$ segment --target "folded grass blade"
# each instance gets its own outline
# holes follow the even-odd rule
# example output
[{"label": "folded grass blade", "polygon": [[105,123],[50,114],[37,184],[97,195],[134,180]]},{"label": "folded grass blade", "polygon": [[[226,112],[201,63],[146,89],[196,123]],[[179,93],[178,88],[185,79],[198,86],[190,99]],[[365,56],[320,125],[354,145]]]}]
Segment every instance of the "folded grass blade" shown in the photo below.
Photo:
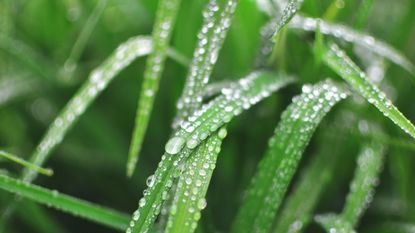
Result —
[{"label": "folded grass blade", "polygon": [[374,53],[379,55],[388,59],[392,62],[402,67],[412,74],[415,74],[415,67],[403,54],[384,42],[380,41],[376,39],[372,36],[359,32],[353,29],[343,25],[335,24],[330,23],[320,19],[310,18],[297,15],[292,20],[289,25],[290,28],[295,29],[299,29],[307,31],[316,31],[317,27],[320,27],[320,32],[323,34],[330,35],[336,38],[350,42],[364,47],[368,49]]},{"label": "folded grass blade", "polygon": [[[68,129],[73,126],[76,120],[84,113],[86,109],[107,86],[112,80],[121,70],[132,62],[135,58],[149,54],[151,52],[152,46],[151,40],[147,37],[137,36],[139,37],[132,38],[118,47],[114,53],[100,66],[93,71],[92,72],[89,78],[68,103],[58,117],[54,121],[37,147],[30,161],[39,166],[43,164],[51,152],[63,139]],[[30,182],[36,177],[36,173],[30,170],[25,170],[22,177],[23,180]]]},{"label": "folded grass blade", "polygon": [[167,223],[166,233],[181,233],[185,232],[190,233],[195,232],[198,221],[201,217],[201,211],[207,206],[205,197],[211,178],[214,169],[216,165],[217,157],[220,151],[222,141],[226,136],[226,128],[221,128],[218,132],[214,134],[199,146],[185,163],[184,170],[179,179],[173,202],[170,211],[169,219]]},{"label": "folded grass blade", "polygon": [[58,193],[57,191],[53,191],[9,177],[0,174],[0,188],[12,193],[14,193],[39,203],[47,205],[67,213],[84,218],[109,227],[120,230],[124,230],[126,228],[128,221],[128,217],[125,215],[116,211],[102,207],[92,203],[85,201],[63,194]]},{"label": "folded grass blade", "polygon": [[246,197],[242,203],[238,213],[233,224],[231,233],[249,233],[253,232],[260,233],[264,233],[269,232],[277,211],[280,205],[304,151],[315,130],[322,119],[336,103],[348,95],[339,87],[328,81],[326,81],[313,86],[303,86],[303,92],[300,96],[294,97],[293,102],[284,112],[273,137],[269,141],[269,147],[264,157],[260,162],[257,172],[247,190]]},{"label": "folded grass blade", "polygon": [[177,13],[178,12],[181,0],[163,0],[158,3],[158,9],[152,36],[153,46],[153,51],[148,57],[144,74],[143,82],[139,98],[138,105],[133,132],[129,152],[127,164],[127,176],[131,176],[134,172],[144,138],[145,133],[147,129],[156,94],[157,94],[160,80],[164,67],[164,63],[166,58],[170,39],[174,26]]},{"label": "folded grass blade", "polygon": [[[174,137],[170,139],[166,145],[165,152],[154,174],[149,177],[147,181],[147,189],[143,192],[144,196],[140,199],[138,204],[139,208],[134,212],[127,233],[135,233],[148,231],[160,211],[162,203],[168,198],[168,193],[173,184],[173,179],[179,177],[184,162],[201,141],[206,139],[213,133],[223,125],[228,122],[235,116],[248,109],[254,104],[267,97],[272,93],[292,82],[292,78],[283,75],[277,76],[271,75],[267,73],[255,72],[233,84],[231,88],[223,90],[223,94],[202,107],[202,110],[196,112],[193,116],[189,117],[189,122],[183,123]],[[201,122],[212,122],[212,127],[208,127]]]},{"label": "folded grass blade", "polygon": [[354,232],[353,228],[355,228],[360,218],[373,199],[374,191],[375,186],[378,184],[378,177],[381,170],[384,158],[384,149],[382,145],[377,143],[373,143],[364,146],[358,157],[357,166],[352,183],[351,182],[349,194],[347,194],[346,203],[341,214],[340,215],[330,214],[316,216],[316,221],[322,225],[326,230],[328,232],[336,231],[334,232]]},{"label": "folded grass blade", "polygon": [[0,157],[2,157],[9,160],[21,165],[25,167],[41,174],[49,176],[53,175],[53,170],[47,168],[43,168],[36,165],[28,162],[22,159],[17,156],[2,150],[0,150]]},{"label": "folded grass blade", "polygon": [[177,115],[173,125],[175,129],[179,126],[180,122],[184,120],[192,114],[195,110],[199,108],[202,102],[204,87],[208,82],[214,66],[215,65],[228,30],[231,24],[233,14],[234,14],[237,4],[237,0],[210,0],[203,13],[204,21],[202,26],[198,34],[199,39],[195,50],[192,62],[190,66],[185,86],[181,96],[177,104]]},{"label": "folded grass blade", "polygon": [[350,86],[367,100],[371,104],[380,110],[384,115],[390,119],[405,132],[415,139],[415,126],[404,116],[380,90],[367,79],[366,74],[357,67],[345,53],[336,44],[332,43],[323,49],[323,60],[327,65],[347,82]]}]

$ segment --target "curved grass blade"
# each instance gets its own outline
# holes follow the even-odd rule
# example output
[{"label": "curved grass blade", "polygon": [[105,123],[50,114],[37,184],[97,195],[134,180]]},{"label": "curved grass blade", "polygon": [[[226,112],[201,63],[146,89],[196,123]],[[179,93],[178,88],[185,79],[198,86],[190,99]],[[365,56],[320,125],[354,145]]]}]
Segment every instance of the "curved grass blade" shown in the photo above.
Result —
[{"label": "curved grass blade", "polygon": [[415,139],[415,127],[392,103],[380,90],[367,79],[366,74],[357,67],[345,53],[336,44],[332,43],[328,47],[324,45],[323,54],[323,60],[327,65],[347,82],[350,86],[367,100],[371,104],[380,110],[384,115],[390,119],[405,132]]},{"label": "curved grass blade", "polygon": [[[135,58],[149,54],[152,48],[151,40],[147,37],[138,36],[131,39],[119,46],[113,54],[100,66],[93,71],[89,78],[68,103],[58,117],[54,121],[37,147],[30,161],[39,166],[43,164],[51,152],[63,139],[67,131],[84,112],[87,108],[121,70],[132,62]],[[30,182],[36,177],[36,173],[30,170],[25,170],[22,176],[22,180]]]},{"label": "curved grass blade", "polygon": [[96,5],[93,11],[86,21],[84,26],[81,31],[72,48],[69,56],[67,60],[65,61],[63,69],[65,75],[63,78],[67,79],[67,81],[72,78],[72,75],[76,68],[76,65],[81,55],[84,50],[89,39],[103,11],[107,5],[108,0],[100,0]]},{"label": "curved grass blade", "polygon": [[322,225],[326,230],[327,232],[331,232],[333,228],[337,232],[354,232],[353,229],[357,224],[364,211],[373,199],[374,189],[378,182],[378,177],[381,170],[384,158],[384,150],[382,145],[377,143],[374,143],[364,146],[358,157],[357,165],[353,180],[350,186],[350,191],[347,196],[346,203],[341,214],[339,215],[331,214],[316,216],[316,221]]},{"label": "curved grass blade", "polygon": [[225,128],[221,128],[218,133],[214,134],[199,146],[186,162],[184,170],[179,179],[173,202],[170,211],[169,218],[165,232],[168,233],[180,233],[184,232],[191,233],[196,230],[198,220],[201,218],[201,211],[207,206],[205,197],[211,178],[214,169],[216,165],[216,160],[221,148],[221,144],[227,133]]},{"label": "curved grass blade", "polygon": [[302,5],[304,0],[289,0],[286,5],[283,11],[281,16],[275,25],[273,37],[273,41],[276,42],[277,42],[277,38],[278,34],[284,26],[288,24],[289,22],[295,15],[300,9]]},{"label": "curved grass blade", "polygon": [[387,44],[374,38],[374,37],[357,31],[353,29],[343,25],[328,23],[323,20],[319,19],[305,17],[298,15],[293,18],[289,25],[290,28],[295,29],[299,29],[307,31],[316,31],[318,24],[322,34],[330,35],[336,38],[350,42],[364,47],[368,49],[378,55],[386,58],[392,62],[404,68],[409,72],[413,74],[415,73],[415,67],[403,54]]},{"label": "curved grass blade", "polygon": [[127,164],[127,176],[130,177],[134,172],[144,138],[145,133],[147,129],[156,94],[158,90],[160,78],[164,69],[164,64],[167,54],[168,47],[174,24],[181,0],[163,0],[159,2],[155,24],[153,30],[152,38],[153,44],[153,51],[148,57],[144,74],[143,82],[140,94],[133,132],[129,152]]},{"label": "curved grass blade", "polygon": [[0,174],[0,188],[23,197],[27,198],[36,202],[50,206],[64,212],[87,219],[88,220],[119,230],[123,230],[127,227],[128,220],[127,216],[114,210],[108,209],[89,202],[78,199],[64,194],[60,194],[56,191],[53,191],[9,177]]},{"label": "curved grass blade", "polygon": [[17,156],[2,150],[0,150],[0,157],[2,157],[9,160],[21,165],[27,168],[44,175],[51,176],[53,175],[53,170],[48,168],[43,168],[36,165],[28,162],[22,159]]},{"label": "curved grass blade", "polygon": [[[196,112],[193,116],[189,117],[189,122],[183,123],[174,137],[170,139],[166,145],[164,154],[158,167],[153,175],[149,177],[147,184],[147,189],[143,192],[144,196],[140,199],[138,204],[139,208],[134,212],[127,233],[135,233],[148,231],[159,213],[163,203],[168,197],[168,193],[173,184],[173,179],[179,176],[185,160],[197,146],[201,142],[195,140],[199,137],[204,140],[223,125],[228,122],[236,115],[240,114],[243,110],[247,110],[252,105],[267,97],[272,93],[292,82],[292,78],[282,75],[276,77],[267,73],[255,72],[251,74],[235,83],[230,89],[223,90],[223,94],[202,107],[202,110]],[[212,127],[207,127],[207,122],[212,122]],[[185,143],[188,146],[184,147]]]},{"label": "curved grass blade", "polygon": [[286,204],[279,215],[280,217],[276,223],[274,233],[297,233],[302,232],[312,219],[314,209],[319,200],[324,189],[333,177],[333,174],[337,164],[336,159],[338,153],[334,150],[330,150],[325,149],[318,154],[302,172],[301,176],[293,192],[287,199]]},{"label": "curved grass blade", "polygon": [[253,232],[260,233],[264,233],[269,232],[277,211],[304,151],[315,130],[322,119],[336,103],[347,96],[343,90],[329,81],[325,81],[311,87],[307,86],[303,86],[303,93],[293,99],[293,103],[285,110],[272,138],[269,141],[269,147],[264,157],[260,162],[257,173],[252,180],[252,182],[247,191],[246,197],[239,210],[233,224],[231,232],[238,233],[249,233]]},{"label": "curved grass blade", "polygon": [[231,24],[233,14],[234,14],[237,4],[237,0],[210,0],[203,13],[204,18],[204,22],[198,34],[198,43],[194,52],[194,56],[190,66],[184,89],[180,98],[177,104],[177,115],[173,123],[173,128],[178,128],[179,124],[193,113],[197,109],[201,106],[203,96],[204,88],[208,81],[218,57],[219,53],[228,30]]}]

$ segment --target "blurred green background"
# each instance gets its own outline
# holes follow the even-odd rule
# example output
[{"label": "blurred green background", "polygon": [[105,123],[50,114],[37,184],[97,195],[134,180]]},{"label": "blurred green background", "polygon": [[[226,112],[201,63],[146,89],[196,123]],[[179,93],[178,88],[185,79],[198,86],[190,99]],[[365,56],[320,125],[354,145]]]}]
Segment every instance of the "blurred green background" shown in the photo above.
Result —
[{"label": "blurred green background", "polygon": [[[68,73],[64,65],[76,40],[90,15],[99,1],[91,0],[0,0],[0,148],[28,158],[54,118],[88,76],[89,72],[100,64],[123,42],[135,35],[151,35],[157,4],[157,0],[109,0],[97,22],[72,74]],[[70,132],[46,164],[55,170],[54,177],[38,177],[36,184],[129,213],[134,211],[145,185],[146,177],[154,172],[170,133],[170,126],[175,113],[175,105],[184,84],[187,68],[169,59],[166,66],[136,173],[130,180],[125,177],[125,167],[145,61],[141,57],[119,74]],[[307,164],[316,153],[332,153],[338,165],[332,180],[318,206],[317,213],[333,212],[341,209],[354,171],[356,155],[363,142],[381,137],[370,130],[371,126],[379,127],[389,136],[382,141],[388,146],[387,158],[374,201],[358,228],[358,232],[395,232],[382,225],[388,222],[405,222],[415,224],[414,143],[372,107],[356,97],[345,101],[334,109],[320,126],[307,150],[299,170]],[[267,141],[280,119],[280,114],[305,83],[314,83],[327,77],[341,80],[324,66],[317,65],[309,45],[314,39],[314,34],[288,30],[282,58],[268,68],[278,70],[283,70],[298,77],[299,82],[264,101],[232,122],[229,127],[229,134],[224,143],[207,197],[208,207],[204,210],[199,231],[204,232],[227,232],[241,199],[243,192],[267,146]],[[369,33],[401,50],[411,61],[415,61],[415,0],[381,0],[375,1],[357,0],[340,1],[318,0],[306,0],[301,12],[310,17],[326,17],[329,21],[341,23]],[[269,18],[258,9],[255,0],[241,0],[211,80],[239,79],[253,69],[261,37],[260,30]],[[4,232],[114,232],[96,224],[41,206],[36,207],[28,201],[22,201]],[[201,11],[207,0],[183,0],[172,40],[171,46],[190,59],[197,39],[196,35],[202,21]],[[380,86],[411,121],[415,122],[414,76],[394,65],[385,62],[386,74]],[[17,176],[22,168],[0,159],[0,171],[11,176]],[[6,205],[10,197],[0,190],[1,205]],[[308,232],[324,232],[315,224],[311,224]],[[362,68],[366,67],[365,61],[356,56],[352,56]],[[343,44],[351,56],[356,48],[351,45]],[[328,15],[333,4],[335,8],[335,15]],[[365,4],[370,4],[366,12],[361,10]]]}]

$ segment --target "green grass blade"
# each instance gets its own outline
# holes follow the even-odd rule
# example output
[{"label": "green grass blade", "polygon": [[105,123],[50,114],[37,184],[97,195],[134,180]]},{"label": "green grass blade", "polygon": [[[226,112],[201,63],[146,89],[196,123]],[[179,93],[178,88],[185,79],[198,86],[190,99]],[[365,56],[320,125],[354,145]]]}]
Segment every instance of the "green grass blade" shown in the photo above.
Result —
[{"label": "green grass blade", "polygon": [[81,55],[84,50],[93,30],[95,27],[106,6],[107,6],[108,0],[99,0],[96,5],[93,11],[86,21],[84,26],[81,31],[72,48],[69,56],[67,60],[65,61],[63,69],[65,76],[62,77],[66,79],[65,81],[69,81],[72,77],[72,75],[76,68],[79,59]]},{"label": "green grass blade", "polygon": [[177,115],[173,125],[174,128],[178,128],[179,124],[193,113],[197,109],[201,106],[205,86],[208,82],[214,66],[215,65],[228,30],[231,24],[233,14],[234,14],[237,4],[237,0],[210,0],[203,13],[204,21],[198,35],[199,40],[195,49],[193,58],[182,94],[177,104]]},{"label": "green grass blade", "polygon": [[380,110],[384,115],[390,119],[405,132],[415,139],[415,126],[408,120],[376,86],[370,83],[367,78],[365,73],[360,70],[336,44],[332,43],[323,49],[323,61],[340,76],[356,91],[361,95],[371,104]]},{"label": "green grass blade", "polygon": [[134,172],[144,138],[148,125],[155,98],[158,91],[160,79],[164,68],[164,64],[167,54],[168,47],[170,39],[174,26],[177,13],[179,10],[181,0],[163,0],[159,2],[158,9],[152,36],[153,46],[153,50],[147,59],[146,68],[144,72],[144,77],[139,99],[134,128],[130,146],[127,164],[127,176],[131,176]]},{"label": "green grass blade", "polygon": [[[114,53],[100,66],[93,71],[89,78],[72,98],[59,115],[53,122],[33,154],[30,161],[38,166],[42,165],[55,147],[60,144],[69,128],[72,127],[76,120],[84,113],[86,109],[106,87],[121,70],[132,62],[135,58],[149,54],[152,46],[151,40],[147,37],[143,37],[139,36],[128,40],[128,41],[118,47]],[[30,182],[36,177],[36,173],[30,170],[25,170],[22,179]]]},{"label": "green grass blade", "polygon": [[[223,90],[223,94],[205,105],[198,111],[193,116],[189,117],[189,121],[182,123],[180,128],[174,137],[170,139],[166,145],[165,152],[154,174],[149,177],[147,184],[147,188],[144,192],[144,197],[140,199],[138,204],[139,208],[134,212],[127,233],[135,233],[148,231],[158,215],[164,201],[166,201],[168,192],[173,184],[173,180],[180,175],[184,161],[199,144],[222,126],[244,110],[248,109],[254,104],[267,97],[272,93],[287,85],[293,81],[293,79],[284,75],[276,76],[261,72],[255,72],[233,84],[231,88]],[[207,127],[210,123],[212,127]]]},{"label": "green grass blade", "polygon": [[336,158],[332,157],[338,157],[336,151],[334,150],[325,149],[318,154],[316,156],[302,172],[300,179],[297,184],[293,193],[288,196],[286,203],[280,214],[275,228],[274,233],[297,233],[302,232],[312,219],[313,212],[318,202],[321,198],[321,195],[324,189],[330,181],[336,166]]},{"label": "green grass blade", "polygon": [[58,193],[57,191],[53,191],[9,177],[0,174],[0,188],[23,197],[45,205],[50,206],[64,212],[90,220],[95,222],[115,229],[122,230],[126,228],[128,221],[128,217],[125,215],[116,211],[102,207],[92,203],[85,201],[63,194]]},{"label": "green grass blade", "polygon": [[298,15],[290,22],[289,27],[293,29],[299,29],[307,31],[315,31],[319,25],[321,33],[362,46],[368,49],[374,53],[386,58],[392,62],[404,68],[409,72],[413,74],[415,73],[415,67],[403,54],[384,42],[378,40],[371,36],[357,31],[353,29],[343,25],[335,24],[330,23],[323,20],[319,19],[304,17]]},{"label": "green grass blade", "polygon": [[51,176],[53,175],[53,171],[52,169],[44,168],[38,166],[34,164],[28,162],[22,159],[17,156],[2,150],[0,150],[0,157],[2,157],[9,160],[14,162],[27,168],[44,175]]},{"label": "green grass blade", "polygon": [[364,146],[358,157],[357,166],[353,180],[350,186],[350,190],[347,196],[346,203],[341,214],[339,215],[333,214],[329,214],[316,216],[316,221],[322,225],[326,230],[327,232],[331,232],[333,228],[338,232],[354,232],[353,228],[355,228],[364,211],[369,205],[373,198],[374,193],[374,189],[378,182],[378,177],[381,170],[384,158],[384,150],[382,145],[377,143],[373,143]]},{"label": "green grass blade", "polygon": [[360,217],[368,206],[373,198],[375,186],[379,183],[378,179],[384,159],[384,152],[382,144],[374,143],[371,145],[365,146],[360,153],[357,163],[357,168],[355,172],[353,180],[350,186],[350,191],[347,197],[346,202],[341,215],[342,218],[353,226],[356,226]]},{"label": "green grass blade", "polygon": [[193,233],[196,229],[198,221],[201,217],[201,212],[206,206],[206,201],[205,196],[210,183],[211,177],[216,164],[217,157],[220,151],[222,141],[226,136],[226,128],[221,128],[216,135],[214,134],[199,146],[186,162],[184,170],[179,179],[174,199],[170,211],[169,219],[167,223],[166,233]]},{"label": "green grass blade", "polygon": [[327,81],[311,87],[309,86],[304,86],[302,95],[294,98],[292,103],[282,115],[281,121],[275,131],[274,135],[269,142],[269,147],[264,157],[259,164],[258,171],[252,180],[252,182],[247,191],[246,197],[241,206],[233,224],[231,232],[238,233],[264,232],[269,232],[277,211],[304,151],[316,128],[322,119],[337,102],[346,97],[346,93],[331,82]]},{"label": "green grass blade", "polygon": [[284,26],[288,24],[289,22],[296,14],[300,9],[303,3],[303,0],[289,0],[286,5],[283,11],[281,16],[275,25],[273,37],[273,41],[277,42],[277,38],[278,34]]}]

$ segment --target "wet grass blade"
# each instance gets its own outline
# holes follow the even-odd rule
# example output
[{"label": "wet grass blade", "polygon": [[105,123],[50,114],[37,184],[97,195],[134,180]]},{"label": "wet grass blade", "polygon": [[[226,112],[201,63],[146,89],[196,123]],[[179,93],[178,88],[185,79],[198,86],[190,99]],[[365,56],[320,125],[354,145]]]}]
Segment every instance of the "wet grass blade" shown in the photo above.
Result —
[{"label": "wet grass blade", "polygon": [[184,170],[179,179],[173,202],[170,211],[169,218],[167,224],[166,233],[190,233],[195,232],[198,222],[201,217],[201,211],[205,208],[207,204],[205,196],[210,183],[211,177],[216,164],[217,157],[220,151],[222,141],[226,136],[227,133],[225,128],[221,128],[218,132],[214,134],[199,146],[193,154],[190,157],[184,166]]},{"label": "wet grass blade", "polygon": [[384,115],[390,119],[405,132],[415,139],[415,126],[405,117],[379,89],[368,80],[365,73],[359,69],[359,67],[353,63],[341,49],[336,44],[332,43],[323,49],[323,61],[334,71],[340,76],[357,92],[361,95],[371,104],[380,110]]},{"label": "wet grass blade", "polygon": [[98,22],[99,19],[106,6],[107,6],[108,0],[99,0],[96,5],[93,11],[86,21],[84,26],[81,31],[72,48],[69,56],[67,60],[65,61],[63,69],[65,76],[62,77],[67,80],[64,81],[69,81],[72,77],[73,73],[76,69],[77,63],[81,55],[84,50],[93,30]]},{"label": "wet grass blade", "polygon": [[181,127],[177,132],[174,137],[169,140],[166,145],[164,154],[159,165],[154,174],[149,177],[147,184],[147,189],[143,192],[144,196],[140,199],[138,204],[139,208],[134,212],[127,233],[132,233],[145,232],[149,230],[159,213],[163,202],[167,200],[167,195],[173,184],[173,180],[179,176],[184,162],[198,145],[235,116],[248,109],[253,105],[285,86],[291,83],[293,79],[289,77],[282,75],[277,76],[262,72],[255,72],[234,83],[231,88],[223,90],[223,94],[205,105],[185,122],[180,125]]},{"label": "wet grass blade", "polygon": [[179,10],[181,0],[163,0],[158,3],[158,9],[152,36],[153,46],[153,51],[148,57],[144,74],[143,82],[139,98],[138,105],[133,132],[129,152],[127,164],[127,176],[131,176],[134,172],[144,138],[148,125],[156,94],[157,94],[162,73],[164,69],[164,65],[167,54],[169,42],[174,26],[177,13]]},{"label": "wet grass blade", "polygon": [[279,216],[280,216],[275,226],[274,233],[296,233],[303,232],[306,227],[312,219],[314,209],[321,197],[323,191],[332,178],[336,165],[336,158],[332,157],[338,157],[336,151],[326,149],[319,152],[306,168],[302,171],[301,176],[292,194],[287,199],[286,203]]},{"label": "wet grass blade", "polygon": [[51,176],[53,175],[53,171],[52,169],[44,168],[38,166],[34,164],[28,162],[22,159],[17,156],[2,150],[0,150],[0,157],[2,157],[9,160],[14,162],[27,168],[44,175]]},{"label": "wet grass blade", "polygon": [[264,157],[260,162],[258,169],[246,193],[246,197],[242,203],[234,222],[232,226],[232,232],[237,233],[252,233],[250,232],[264,233],[269,232],[276,214],[304,151],[315,130],[322,119],[335,104],[347,96],[342,89],[328,81],[312,86],[304,86],[302,94],[294,98],[292,104],[285,110],[272,138],[269,141],[269,147]]},{"label": "wet grass blade", "polygon": [[384,149],[382,145],[377,143],[373,143],[364,146],[358,157],[357,166],[352,183],[351,183],[349,192],[346,199],[346,203],[341,214],[339,215],[331,214],[316,216],[316,221],[322,225],[326,230],[327,232],[331,232],[333,228],[338,232],[354,232],[353,230],[356,226],[360,218],[372,200],[374,195],[374,189],[378,182],[379,173],[380,173],[384,159]]},{"label": "wet grass blade", "polygon": [[[63,110],[50,126],[45,135],[37,147],[30,160],[33,163],[39,166],[43,165],[53,149],[59,144],[60,144],[69,128],[73,126],[76,120],[84,113],[86,109],[107,86],[120,71],[138,57],[146,55],[150,53],[152,48],[151,40],[147,37],[143,37],[139,36],[131,39],[119,46],[113,54],[100,66],[90,73],[89,78],[67,104]],[[36,177],[36,173],[31,170],[25,170],[22,176],[22,180],[30,182]]]},{"label": "wet grass blade", "polygon": [[273,41],[276,42],[278,34],[284,26],[288,24],[289,22],[296,14],[300,9],[303,3],[303,0],[289,0],[286,5],[283,11],[281,16],[275,25],[276,27],[274,28]]},{"label": "wet grass blade", "polygon": [[378,40],[371,36],[355,30],[346,26],[337,24],[333,24],[320,19],[310,18],[298,15],[290,22],[289,27],[293,29],[299,29],[307,31],[316,31],[317,27],[319,27],[321,33],[332,36],[341,40],[343,40],[362,46],[366,48],[374,53],[386,58],[392,62],[402,67],[412,74],[415,74],[415,67],[403,54],[384,42]]},{"label": "wet grass blade", "polygon": [[173,128],[177,129],[181,121],[185,120],[188,117],[197,109],[201,106],[205,86],[208,82],[214,66],[215,65],[228,30],[231,24],[232,18],[237,5],[238,0],[210,0],[203,12],[204,20],[203,24],[198,34],[199,39],[195,49],[193,58],[182,94],[177,104],[177,115],[173,123]]},{"label": "wet grass blade", "polygon": [[116,211],[102,207],[92,203],[85,201],[63,194],[43,188],[39,186],[29,184],[13,178],[2,175],[0,175],[0,188],[7,191],[42,204],[52,207],[64,212],[90,220],[95,222],[115,229],[122,230],[126,228],[128,221],[128,217],[125,215]]}]

